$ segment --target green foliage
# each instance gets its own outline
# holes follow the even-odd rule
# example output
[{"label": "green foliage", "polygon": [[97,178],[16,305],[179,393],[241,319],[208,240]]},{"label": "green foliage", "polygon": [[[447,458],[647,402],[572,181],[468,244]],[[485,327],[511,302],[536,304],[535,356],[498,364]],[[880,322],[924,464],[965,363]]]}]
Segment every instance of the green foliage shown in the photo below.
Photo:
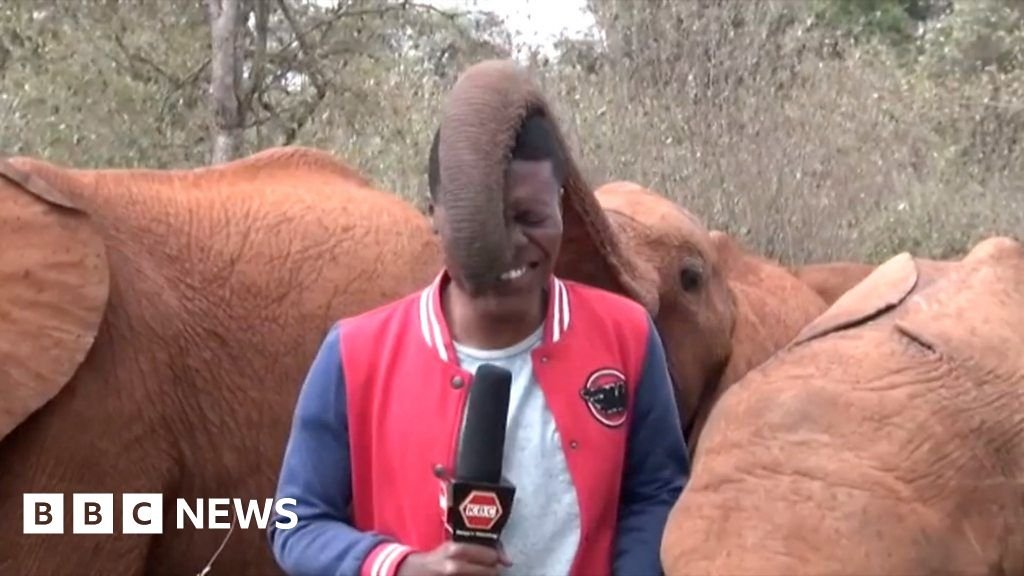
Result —
[{"label": "green foliage", "polygon": [[[0,41],[9,52],[0,86],[0,148],[4,153],[33,154],[86,166],[195,164],[205,159],[203,118],[206,112],[201,65],[209,56],[201,48],[209,35],[204,12],[196,8],[196,3],[180,0],[155,3],[116,4],[97,2],[65,3],[22,0],[0,8]],[[139,22],[160,23],[156,26],[138,26]]]},{"label": "green foliage", "polygon": [[838,30],[847,32],[858,38],[881,38],[893,44],[901,44],[914,41],[918,27],[927,20],[938,16],[948,11],[952,6],[951,0],[815,0],[816,16],[824,22]]}]

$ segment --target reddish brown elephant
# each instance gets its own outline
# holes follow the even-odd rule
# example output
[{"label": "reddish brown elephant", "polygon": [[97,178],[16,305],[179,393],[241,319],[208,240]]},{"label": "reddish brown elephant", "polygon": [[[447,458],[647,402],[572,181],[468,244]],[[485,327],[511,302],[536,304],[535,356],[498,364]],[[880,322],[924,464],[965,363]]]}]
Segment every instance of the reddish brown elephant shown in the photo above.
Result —
[{"label": "reddish brown elephant", "polygon": [[996,237],[977,244],[962,260],[947,263],[916,259],[904,252],[884,263],[842,297],[783,350],[748,374],[723,395],[705,426],[691,480],[670,515],[661,549],[666,575],[797,575],[831,576],[875,574],[1024,574],[1024,315],[1024,247],[1014,240]]},{"label": "reddish brown elephant", "polygon": [[838,262],[816,263],[792,267],[791,272],[798,278],[813,289],[829,306],[833,303],[843,294],[866,277],[875,269],[874,265],[849,261],[836,261]]},{"label": "reddish brown elephant", "polygon": [[642,264],[638,269],[638,281],[658,294],[657,307],[651,311],[671,353],[668,360],[677,386],[680,415],[687,428],[687,441],[692,451],[697,444],[703,424],[720,395],[749,370],[763,362],[797,335],[799,331],[827,308],[823,300],[780,265],[748,251],[726,233],[706,229],[701,221],[674,201],[632,182],[620,181],[604,185],[595,192],[624,246]]},{"label": "reddish brown elephant", "polygon": [[[0,386],[0,511],[8,520],[0,530],[0,574],[198,574],[226,536],[226,530],[175,529],[174,498],[222,497],[265,498],[272,496],[295,397],[309,363],[331,321],[404,295],[431,280],[441,263],[434,236],[422,214],[396,196],[375,190],[356,172],[325,153],[304,149],[274,149],[226,165],[194,170],[75,170],[24,157],[0,161]],[[275,568],[261,528],[235,529],[214,566],[214,574],[271,574]],[[71,492],[113,492],[116,509],[113,535],[71,535]],[[121,493],[156,492],[164,493],[164,536],[121,535]],[[65,493],[65,535],[22,535],[22,493]]]}]

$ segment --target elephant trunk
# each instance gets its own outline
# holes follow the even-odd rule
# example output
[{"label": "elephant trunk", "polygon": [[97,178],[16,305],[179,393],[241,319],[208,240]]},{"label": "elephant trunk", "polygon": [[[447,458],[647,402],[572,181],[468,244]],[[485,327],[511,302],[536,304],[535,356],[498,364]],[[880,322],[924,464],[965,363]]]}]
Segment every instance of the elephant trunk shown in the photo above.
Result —
[{"label": "elephant trunk", "polygon": [[447,214],[448,234],[444,239],[444,250],[447,256],[457,264],[457,270],[466,289],[474,294],[485,292],[497,282],[500,274],[510,267],[511,247],[504,220],[504,200],[501,190],[473,186],[471,182],[464,184],[446,193],[445,208]]},{"label": "elephant trunk", "polygon": [[459,79],[446,100],[443,112],[438,152],[441,191],[449,232],[444,248],[448,257],[457,262],[468,289],[475,292],[486,290],[512,264],[512,244],[505,221],[505,195],[508,166],[517,134],[529,110],[529,100],[525,88],[530,83],[523,70],[498,63],[489,63],[470,68]]}]

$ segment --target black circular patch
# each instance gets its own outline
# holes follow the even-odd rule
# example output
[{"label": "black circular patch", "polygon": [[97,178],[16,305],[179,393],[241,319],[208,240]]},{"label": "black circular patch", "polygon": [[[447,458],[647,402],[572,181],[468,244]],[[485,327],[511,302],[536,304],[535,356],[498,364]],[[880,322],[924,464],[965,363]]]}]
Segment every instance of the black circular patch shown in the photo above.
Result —
[{"label": "black circular patch", "polygon": [[602,424],[608,427],[619,427],[626,421],[627,413],[627,394],[625,376],[618,370],[611,368],[603,368],[595,371],[589,376],[580,393],[592,415]]}]

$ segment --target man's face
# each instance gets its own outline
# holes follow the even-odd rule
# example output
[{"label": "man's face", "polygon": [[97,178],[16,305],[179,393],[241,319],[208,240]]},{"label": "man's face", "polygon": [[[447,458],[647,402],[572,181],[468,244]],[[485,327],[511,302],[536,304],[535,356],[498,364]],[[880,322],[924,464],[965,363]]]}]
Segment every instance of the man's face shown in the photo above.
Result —
[{"label": "man's face", "polygon": [[[496,312],[502,309],[515,314],[535,306],[551,275],[560,250],[563,225],[561,211],[561,186],[555,178],[550,161],[513,160],[510,165],[508,184],[505,194],[505,222],[513,247],[513,265],[502,276],[502,281],[490,291],[476,299]],[[446,216],[442,206],[437,206],[434,213],[435,225],[441,235],[447,234]],[[457,262],[449,260],[448,267],[456,281],[461,277]]]}]

